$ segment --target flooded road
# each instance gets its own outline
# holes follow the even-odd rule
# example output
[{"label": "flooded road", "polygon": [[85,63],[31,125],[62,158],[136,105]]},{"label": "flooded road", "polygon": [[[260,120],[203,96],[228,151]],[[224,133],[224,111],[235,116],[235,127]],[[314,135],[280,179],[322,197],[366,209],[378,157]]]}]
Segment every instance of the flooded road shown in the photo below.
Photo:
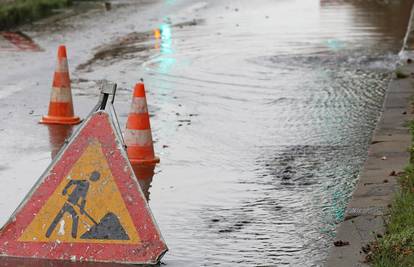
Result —
[{"label": "flooded road", "polygon": [[47,108],[55,49],[61,41],[69,47],[69,61],[72,72],[75,110],[84,117],[97,99],[96,81],[104,78],[119,83],[120,89],[116,104],[121,124],[125,125],[133,84],[143,76],[147,89],[156,151],[161,159],[154,178],[143,185],[148,191],[152,210],[170,250],[162,261],[168,266],[322,266],[333,240],[336,224],[343,219],[343,213],[366,155],[367,146],[380,113],[387,85],[405,34],[412,1],[325,1],[319,0],[281,1],[176,1],[137,2],[119,1],[110,12],[100,10],[87,12],[78,18],[68,18],[53,25],[33,25],[23,29],[46,51],[35,53],[0,53],[2,71],[0,96],[2,123],[0,130],[1,142],[0,188],[10,188],[0,196],[0,224],[6,220],[45,168],[70,129],[52,129],[36,124]]}]

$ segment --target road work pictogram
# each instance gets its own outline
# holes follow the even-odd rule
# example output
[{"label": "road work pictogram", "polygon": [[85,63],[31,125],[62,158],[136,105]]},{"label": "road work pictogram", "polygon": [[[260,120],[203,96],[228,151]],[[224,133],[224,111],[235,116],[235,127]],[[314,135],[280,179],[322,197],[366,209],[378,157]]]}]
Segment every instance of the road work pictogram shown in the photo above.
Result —
[{"label": "road work pictogram", "polygon": [[87,147],[80,157],[75,163],[65,178],[61,182],[45,204],[37,214],[18,240],[23,241],[31,241],[54,242],[52,241],[83,243],[88,242],[138,244],[140,240],[122,196],[111,172],[102,150],[102,144],[96,139],[89,139]]},{"label": "road work pictogram", "polygon": [[[62,192],[63,196],[67,195],[67,191],[73,186],[75,186],[75,188],[69,196],[67,201],[57,215],[49,227],[47,231],[46,236],[48,238],[50,237],[52,232],[56,227],[63,217],[64,213],[69,213],[72,218],[72,237],[75,238],[77,237],[77,228],[79,219],[78,214],[74,207],[77,206],[80,208],[80,214],[85,214],[86,195],[88,191],[89,187],[89,182],[86,180],[70,180]],[[100,176],[99,172],[92,172],[90,179],[92,181],[97,181]],[[80,206],[77,202],[81,201]]]},{"label": "road work pictogram", "polygon": [[[96,171],[91,173],[89,180],[70,180],[62,191],[63,196],[67,195],[69,190],[74,187],[67,200],[50,225],[46,233],[46,237],[50,238],[51,234],[56,228],[59,222],[61,222],[66,212],[71,216],[72,222],[71,235],[75,240],[77,237],[78,224],[80,216],[85,215],[94,225],[90,230],[84,233],[81,237],[81,239],[98,239],[121,240],[129,240],[129,237],[120,223],[118,218],[114,213],[110,212],[105,215],[101,222],[97,222],[86,210],[85,212],[86,199],[89,188],[89,182],[97,182],[100,178],[100,173]],[[79,208],[79,214],[76,208]]]}]

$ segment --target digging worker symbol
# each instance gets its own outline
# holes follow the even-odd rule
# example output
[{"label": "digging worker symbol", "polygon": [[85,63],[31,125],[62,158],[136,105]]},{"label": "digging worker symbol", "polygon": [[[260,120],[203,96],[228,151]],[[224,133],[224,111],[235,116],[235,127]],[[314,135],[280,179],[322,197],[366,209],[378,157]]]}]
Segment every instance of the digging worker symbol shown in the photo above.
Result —
[{"label": "digging worker symbol", "polygon": [[[85,211],[86,199],[90,184],[90,182],[97,182],[101,176],[99,172],[93,171],[90,176],[89,180],[70,180],[62,191],[62,195],[64,196],[68,195],[68,191],[71,187],[75,187],[68,196],[67,200],[50,225],[46,233],[46,237],[49,238],[55,229],[58,223],[62,220],[66,212],[70,214],[72,221],[72,227],[71,234],[72,238],[76,239],[77,235],[79,219],[80,215],[85,215],[94,225],[86,232],[79,237],[82,239],[95,239],[118,240],[129,240],[129,237],[125,230],[121,224],[118,217],[114,213],[109,212],[98,222],[89,214]],[[76,208],[76,207],[80,210],[79,215]]]},{"label": "digging worker symbol", "polygon": [[[72,220],[72,229],[71,234],[73,238],[77,238],[77,232],[79,219],[79,215],[74,207],[79,207],[81,215],[85,214],[86,197],[89,189],[89,181],[85,180],[70,180],[63,190],[62,193],[63,196],[67,195],[69,189],[73,186],[75,187],[68,197],[66,202],[53,221],[49,227],[46,233],[46,237],[50,237],[57,225],[63,217],[65,213],[70,213]],[[100,172],[95,171],[91,173],[89,180],[94,183],[100,179]]]}]

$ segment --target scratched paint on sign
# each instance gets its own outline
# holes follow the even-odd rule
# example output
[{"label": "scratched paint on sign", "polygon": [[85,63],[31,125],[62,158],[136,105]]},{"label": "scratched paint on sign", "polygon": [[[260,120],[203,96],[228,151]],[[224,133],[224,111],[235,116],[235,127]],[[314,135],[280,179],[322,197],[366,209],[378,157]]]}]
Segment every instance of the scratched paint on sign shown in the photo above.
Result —
[{"label": "scratched paint on sign", "polygon": [[44,205],[34,217],[32,221],[23,232],[18,241],[23,242],[101,243],[106,244],[140,244],[140,238],[109,167],[99,141],[91,139],[87,147],[81,156]]}]

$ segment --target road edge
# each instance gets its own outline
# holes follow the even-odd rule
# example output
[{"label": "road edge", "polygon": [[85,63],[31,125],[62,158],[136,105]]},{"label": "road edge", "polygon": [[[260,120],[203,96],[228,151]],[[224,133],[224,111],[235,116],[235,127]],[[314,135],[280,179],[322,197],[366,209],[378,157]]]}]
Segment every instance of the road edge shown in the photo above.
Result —
[{"label": "road edge", "polygon": [[[414,115],[411,109],[411,101],[414,96],[414,78],[410,75],[402,80],[393,77],[388,86],[381,114],[368,149],[368,156],[360,173],[358,182],[354,190],[351,200],[346,208],[344,221],[337,226],[335,244],[332,244],[325,267],[370,266],[365,262],[366,255],[363,248],[385,232],[385,226],[389,212],[389,208],[394,198],[395,194],[399,189],[396,173],[403,171],[410,161],[409,149],[412,137],[409,128],[409,122],[414,119]],[[400,54],[402,59],[410,56],[414,42],[414,6],[413,6],[402,50]],[[414,72],[414,64],[405,63],[398,68],[399,72],[410,74]]]}]

